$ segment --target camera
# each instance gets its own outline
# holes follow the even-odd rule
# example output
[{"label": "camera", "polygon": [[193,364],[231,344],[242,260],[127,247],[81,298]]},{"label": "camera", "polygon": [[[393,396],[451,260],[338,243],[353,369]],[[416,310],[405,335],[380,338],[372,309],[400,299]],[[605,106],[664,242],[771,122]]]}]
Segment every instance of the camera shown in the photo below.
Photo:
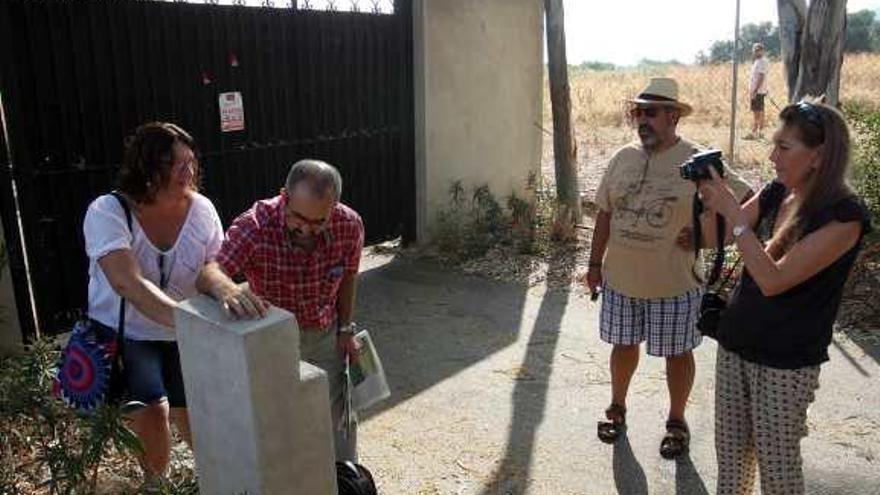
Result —
[{"label": "camera", "polygon": [[711,150],[695,154],[686,162],[679,166],[680,175],[684,179],[693,181],[706,180],[710,180],[711,176],[709,170],[710,166],[714,167],[719,177],[724,177],[724,166],[721,160],[722,152],[718,150]]}]

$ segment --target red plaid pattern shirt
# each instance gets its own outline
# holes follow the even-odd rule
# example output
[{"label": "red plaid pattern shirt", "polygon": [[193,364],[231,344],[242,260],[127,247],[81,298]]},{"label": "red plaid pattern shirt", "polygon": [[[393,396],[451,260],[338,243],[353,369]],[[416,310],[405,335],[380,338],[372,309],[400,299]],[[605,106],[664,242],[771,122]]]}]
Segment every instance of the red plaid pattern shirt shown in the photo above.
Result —
[{"label": "red plaid pattern shirt", "polygon": [[282,196],[256,202],[252,208],[236,218],[227,233],[216,260],[222,269],[231,276],[244,274],[254,292],[272,304],[293,312],[300,327],[304,329],[325,329],[337,319],[337,295],[343,276],[357,274],[364,240],[364,228],[360,216],[346,205],[339,203],[333,208],[323,236],[319,234],[316,248],[311,252],[292,246],[287,238]]}]

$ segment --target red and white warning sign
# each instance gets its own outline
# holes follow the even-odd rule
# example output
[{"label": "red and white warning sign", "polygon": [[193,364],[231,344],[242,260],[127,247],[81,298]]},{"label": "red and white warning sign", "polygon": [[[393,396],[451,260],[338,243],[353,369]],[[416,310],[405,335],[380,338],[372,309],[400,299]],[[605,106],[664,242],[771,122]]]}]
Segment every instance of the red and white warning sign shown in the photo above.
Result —
[{"label": "red and white warning sign", "polygon": [[239,131],[245,129],[244,118],[243,100],[240,92],[227,92],[219,94],[219,104],[221,127],[221,132],[226,132]]}]

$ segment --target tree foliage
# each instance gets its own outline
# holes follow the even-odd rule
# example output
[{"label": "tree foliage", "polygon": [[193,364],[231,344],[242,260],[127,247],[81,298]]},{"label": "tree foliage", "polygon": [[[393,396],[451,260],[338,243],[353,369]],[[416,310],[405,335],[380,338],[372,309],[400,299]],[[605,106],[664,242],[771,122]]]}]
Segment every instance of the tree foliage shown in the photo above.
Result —
[{"label": "tree foliage", "polygon": [[611,63],[596,61],[585,61],[580,64],[574,67],[574,69],[582,71],[612,71],[617,69],[617,66],[615,64]]},{"label": "tree foliage", "polygon": [[855,149],[852,157],[853,181],[856,188],[871,210],[874,218],[880,217],[880,111],[872,103],[855,101],[846,103],[843,108],[854,132]]},{"label": "tree foliage", "polygon": [[[848,53],[875,52],[880,51],[880,22],[875,11],[867,9],[847,14],[844,51]],[[765,45],[765,54],[772,59],[778,59],[781,55],[780,39],[778,26],[770,22],[744,24],[741,28],[738,55],[740,63],[751,59],[751,46],[758,41]],[[731,62],[735,45],[733,40],[717,40],[712,43],[706,52],[702,50],[696,54],[696,64],[713,64]]]},{"label": "tree foliage", "polygon": [[[771,58],[778,58],[781,54],[778,27],[769,22],[755,24],[745,24],[740,31],[740,43],[738,52],[738,58],[741,62],[749,60],[751,56],[751,48],[754,43],[761,42],[765,47],[765,54]],[[734,49],[734,40],[729,40],[716,41],[710,46],[707,63],[721,63],[731,61]]]},{"label": "tree foliage", "polygon": [[845,36],[844,51],[853,53],[872,52],[880,50],[877,37],[880,32],[880,23],[876,18],[876,12],[869,10],[864,10],[847,15],[847,26]]}]

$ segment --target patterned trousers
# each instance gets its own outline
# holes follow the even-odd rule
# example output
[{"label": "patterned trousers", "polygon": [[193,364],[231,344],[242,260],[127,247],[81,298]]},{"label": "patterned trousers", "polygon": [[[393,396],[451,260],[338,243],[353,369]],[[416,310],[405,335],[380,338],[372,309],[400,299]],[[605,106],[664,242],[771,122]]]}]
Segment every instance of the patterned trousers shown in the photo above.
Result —
[{"label": "patterned trousers", "polygon": [[750,495],[753,491],[756,474],[756,464],[760,472],[761,491],[763,495],[796,495],[805,493],[800,446],[801,439],[807,434],[806,419],[808,406],[814,399],[814,392],[818,388],[819,365],[790,370],[773,368],[749,362],[719,346],[717,352],[715,406],[715,440],[718,469],[717,495]]}]

